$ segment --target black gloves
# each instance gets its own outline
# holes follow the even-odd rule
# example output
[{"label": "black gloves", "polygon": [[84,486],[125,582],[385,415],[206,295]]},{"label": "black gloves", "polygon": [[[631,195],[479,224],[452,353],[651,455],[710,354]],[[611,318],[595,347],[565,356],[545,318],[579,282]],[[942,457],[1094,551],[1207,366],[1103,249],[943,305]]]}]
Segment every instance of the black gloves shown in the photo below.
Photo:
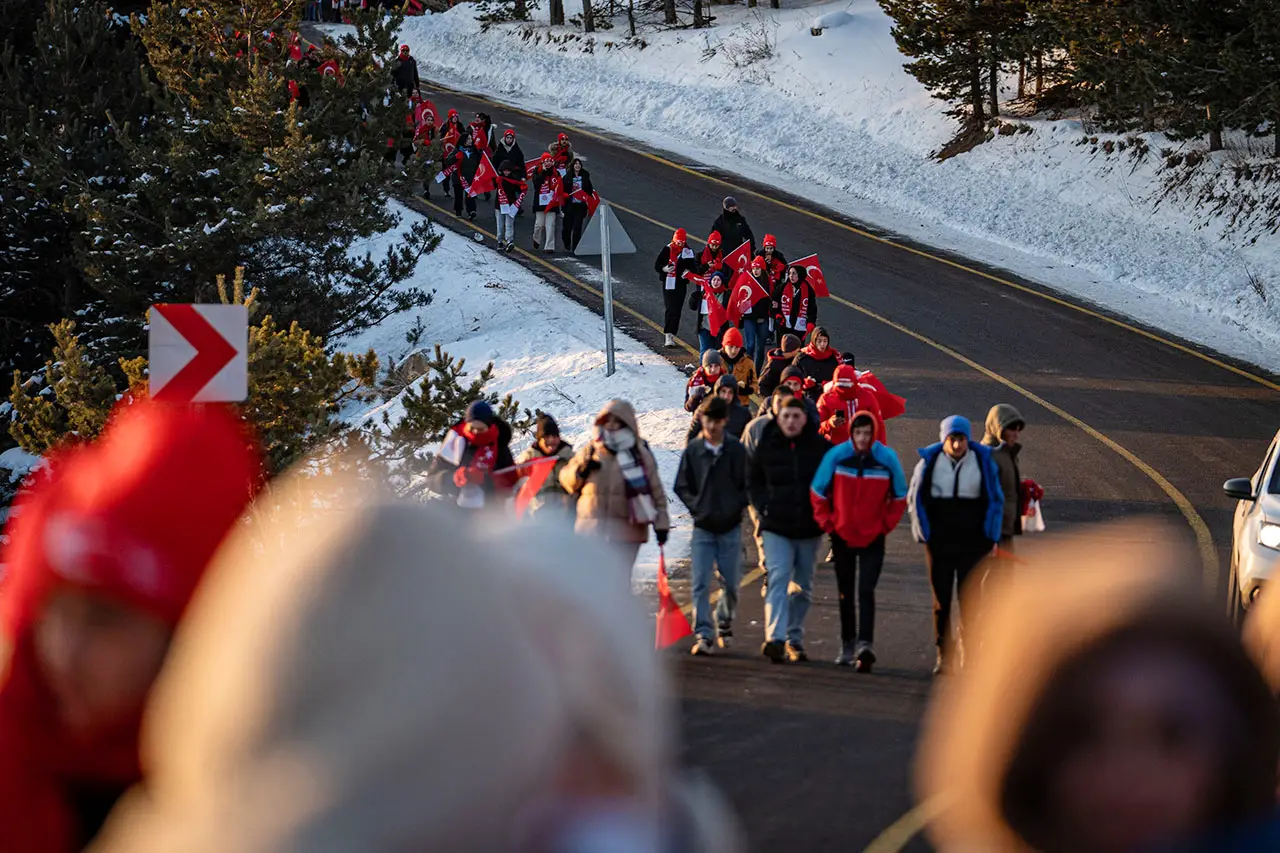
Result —
[{"label": "black gloves", "polygon": [[668,540],[669,530],[655,529],[655,536],[659,546],[664,546]]}]

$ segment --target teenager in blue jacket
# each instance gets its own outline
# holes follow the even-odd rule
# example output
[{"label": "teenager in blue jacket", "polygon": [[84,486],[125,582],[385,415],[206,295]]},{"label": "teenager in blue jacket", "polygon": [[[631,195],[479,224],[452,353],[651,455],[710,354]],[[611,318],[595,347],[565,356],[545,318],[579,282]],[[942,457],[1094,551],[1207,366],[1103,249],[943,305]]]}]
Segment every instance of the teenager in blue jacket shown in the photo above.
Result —
[{"label": "teenager in blue jacket", "polygon": [[954,586],[964,593],[967,578],[983,558],[993,553],[1001,536],[1004,500],[998,468],[988,447],[972,442],[970,421],[962,416],[952,415],[941,422],[939,442],[919,450],[920,459],[914,471],[908,497],[914,539],[924,544],[933,595],[935,639],[938,650],[935,674],[941,674],[953,667],[958,655],[951,634],[951,609]]}]

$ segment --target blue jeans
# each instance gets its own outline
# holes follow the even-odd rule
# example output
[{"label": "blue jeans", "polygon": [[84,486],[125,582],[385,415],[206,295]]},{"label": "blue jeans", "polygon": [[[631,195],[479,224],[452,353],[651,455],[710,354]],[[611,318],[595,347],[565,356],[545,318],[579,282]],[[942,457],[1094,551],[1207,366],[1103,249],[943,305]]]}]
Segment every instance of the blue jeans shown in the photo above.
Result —
[{"label": "blue jeans", "polygon": [[811,603],[813,579],[816,567],[817,553],[822,537],[806,539],[790,539],[769,531],[762,532],[766,560],[767,586],[765,601],[766,641],[803,642],[803,623]]},{"label": "blue jeans", "polygon": [[[694,609],[695,635],[713,642],[717,635],[717,624],[727,626],[736,614],[742,568],[741,525],[723,534],[717,534],[695,527],[693,531],[691,560],[692,590]],[[715,572],[720,574],[722,595],[716,606],[714,623],[710,602],[710,586]]]},{"label": "blue jeans", "polygon": [[497,238],[500,243],[514,243],[515,237],[515,218],[513,215],[503,214],[500,210],[495,212],[497,224]]},{"label": "blue jeans", "polygon": [[712,335],[705,325],[698,329],[699,349],[699,355],[705,354],[708,350],[713,350],[718,348],[716,336]]},{"label": "blue jeans", "polygon": [[749,358],[754,362],[758,372],[762,371],[768,348],[768,340],[767,321],[744,318],[742,322],[742,330],[744,341],[744,349]]}]

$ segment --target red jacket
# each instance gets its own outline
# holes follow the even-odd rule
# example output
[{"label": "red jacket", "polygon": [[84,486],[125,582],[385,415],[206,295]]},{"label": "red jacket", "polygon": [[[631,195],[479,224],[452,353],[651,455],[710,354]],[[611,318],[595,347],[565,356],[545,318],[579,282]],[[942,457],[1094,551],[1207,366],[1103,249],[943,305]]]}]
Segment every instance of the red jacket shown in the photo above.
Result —
[{"label": "red jacket", "polygon": [[[815,519],[825,532],[838,536],[845,544],[855,548],[865,547],[892,531],[900,522],[906,508],[907,484],[896,452],[876,440],[866,454],[858,454],[851,443],[846,441],[828,451],[812,482],[810,496]],[[865,414],[875,419],[874,413],[858,411],[857,416]]]},{"label": "red jacket", "polygon": [[[856,384],[848,388],[835,387],[823,393],[818,401],[818,411],[821,419],[820,434],[834,445],[848,441],[850,437],[850,425],[856,413],[865,412],[872,414],[876,422],[875,440],[887,444],[887,435],[880,409],[878,398],[869,387]],[[835,416],[837,412],[843,412],[846,417],[838,422]]]}]

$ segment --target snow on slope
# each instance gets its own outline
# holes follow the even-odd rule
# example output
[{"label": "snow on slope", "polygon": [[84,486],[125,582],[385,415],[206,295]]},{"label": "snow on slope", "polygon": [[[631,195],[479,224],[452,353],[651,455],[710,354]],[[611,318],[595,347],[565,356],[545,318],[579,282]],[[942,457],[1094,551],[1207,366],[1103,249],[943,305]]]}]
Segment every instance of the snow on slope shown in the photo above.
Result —
[{"label": "snow on slope", "polygon": [[[492,360],[495,372],[487,390],[513,395],[523,408],[546,411],[556,418],[564,438],[578,448],[588,437],[591,422],[606,402],[616,397],[631,401],[639,414],[640,430],[654,452],[669,499],[673,528],[666,552],[673,560],[688,557],[692,523],[685,509],[671,491],[690,418],[682,407],[686,377],[663,358],[620,331],[615,333],[617,371],[613,377],[605,377],[603,320],[515,262],[446,229],[438,229],[444,238],[436,251],[422,260],[408,285],[435,289],[435,301],[424,309],[396,315],[375,328],[340,341],[341,348],[358,353],[373,348],[385,362],[387,356],[400,360],[412,350],[405,337],[420,319],[424,329],[418,347],[428,351],[437,342],[452,356],[466,358],[468,375],[474,375]],[[651,538],[637,557],[636,581],[656,578],[657,548]],[[391,232],[362,246],[380,257],[398,232]],[[394,400],[363,414],[374,416],[389,408],[394,422],[399,403]],[[515,456],[532,442],[532,436],[516,436],[511,447]],[[420,215],[396,205],[406,227]]]},{"label": "snow on slope", "polygon": [[[955,124],[907,73],[890,34],[890,21],[873,0],[856,0],[774,11],[712,6],[718,22],[711,29],[643,32],[648,47],[624,46],[626,25],[562,43],[573,28],[548,28],[543,21],[536,25],[501,25],[483,32],[469,3],[444,13],[408,19],[401,33],[429,78],[460,88],[482,91],[529,108],[589,123],[798,193],[868,222],[1005,268],[1239,358],[1280,370],[1280,239],[1268,238],[1251,247],[1232,246],[1211,229],[1199,230],[1173,208],[1152,209],[1157,183],[1151,169],[1091,155],[1079,120],[1028,120],[1034,133],[1006,136],[940,164],[928,158],[954,134]],[[777,57],[765,65],[733,66],[761,26],[776,36]],[[747,196],[743,207],[759,234],[769,228],[764,211]],[[1251,273],[1263,281],[1273,296],[1265,301],[1249,284]],[[832,28],[815,38],[808,29],[818,21]],[[1153,151],[1174,144],[1151,137]],[[581,0],[567,0],[570,17]],[[577,144],[589,154],[589,140]]]}]

